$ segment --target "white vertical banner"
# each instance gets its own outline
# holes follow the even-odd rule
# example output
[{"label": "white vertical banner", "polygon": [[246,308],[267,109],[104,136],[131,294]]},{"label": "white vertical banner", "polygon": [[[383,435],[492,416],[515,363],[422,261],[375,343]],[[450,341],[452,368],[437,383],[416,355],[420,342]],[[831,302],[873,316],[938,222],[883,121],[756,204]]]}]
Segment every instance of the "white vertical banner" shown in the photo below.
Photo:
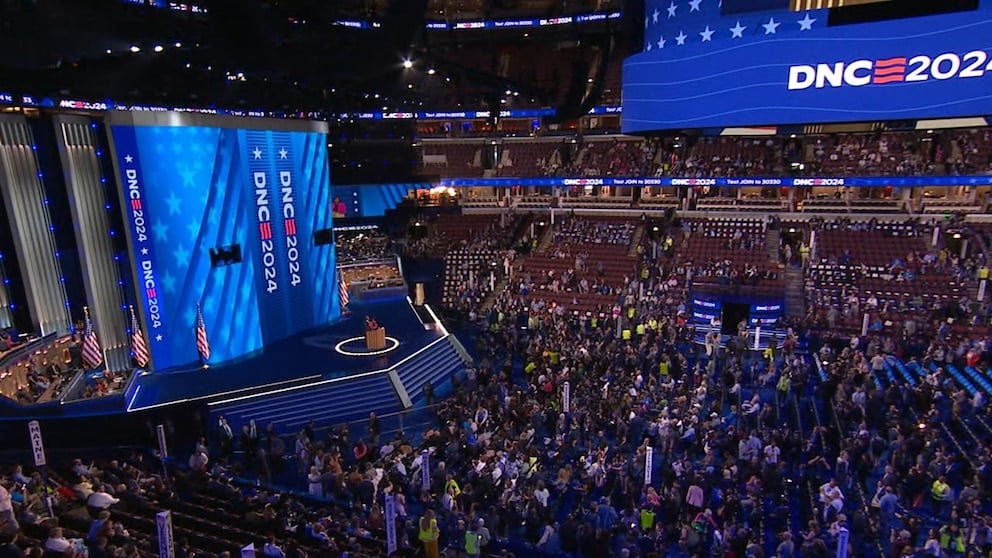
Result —
[{"label": "white vertical banner", "polygon": [[47,462],[40,426],[39,422],[35,420],[28,423],[29,433],[35,466],[40,467],[45,466]]},{"label": "white vertical banner", "polygon": [[977,295],[977,301],[984,301],[986,294],[988,279],[982,279],[979,284]]},{"label": "white vertical banner", "polygon": [[761,328],[759,324],[755,329],[754,345],[753,346],[755,351],[761,350],[760,349]]},{"label": "white vertical banner", "polygon": [[849,538],[849,530],[845,527],[841,527],[838,533],[837,540],[836,558],[847,558],[848,554]]},{"label": "white vertical banner", "polygon": [[652,482],[653,470],[653,459],[654,449],[650,446],[646,446],[644,469],[645,467],[644,476],[645,486],[649,486]]},{"label": "white vertical banner", "polygon": [[571,403],[570,398],[570,384],[567,380],[563,385],[562,390],[562,412],[566,413],[570,412]]},{"label": "white vertical banner", "polygon": [[811,263],[816,261],[817,251],[816,246],[816,241],[817,231],[813,230],[810,236],[809,246],[810,256],[810,261]]},{"label": "white vertical banner", "polygon": [[157,534],[159,550],[159,558],[175,558],[173,531],[171,512],[167,510],[156,514],[156,518]]},{"label": "white vertical banner", "polygon": [[939,226],[935,226],[933,231],[932,242],[931,240],[931,245],[935,247],[938,243],[940,232],[940,228]]},{"label": "white vertical banner", "polygon": [[421,483],[422,489],[427,490],[429,493],[431,487],[430,482],[430,459],[428,450],[422,450],[421,475]]},{"label": "white vertical banner", "polygon": [[165,430],[164,425],[160,424],[156,427],[157,438],[158,442],[158,447],[162,461],[166,460],[168,457],[168,451],[166,439],[165,434]]},{"label": "white vertical banner", "polygon": [[864,313],[861,331],[861,336],[867,335],[869,326],[870,317],[868,313]]},{"label": "white vertical banner", "polygon": [[254,544],[249,544],[242,548],[240,552],[241,558],[255,558],[255,549]]},{"label": "white vertical banner", "polygon": [[396,514],[395,498],[393,494],[387,494],[385,497],[385,524],[386,534],[387,554],[392,555],[397,549]]}]

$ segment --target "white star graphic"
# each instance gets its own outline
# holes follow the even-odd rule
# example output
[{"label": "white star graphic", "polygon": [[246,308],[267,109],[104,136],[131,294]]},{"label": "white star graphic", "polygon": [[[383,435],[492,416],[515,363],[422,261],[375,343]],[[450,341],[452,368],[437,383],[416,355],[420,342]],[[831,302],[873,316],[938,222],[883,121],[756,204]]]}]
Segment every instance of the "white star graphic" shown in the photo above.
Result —
[{"label": "white star graphic", "polygon": [[707,42],[711,41],[714,31],[710,29],[708,24],[705,29],[700,34],[702,38],[702,42]]},{"label": "white star graphic", "polygon": [[652,19],[653,23],[658,23],[660,14],[656,7],[652,15]]},{"label": "white star graphic", "polygon": [[126,155],[125,158],[124,157],[126,163],[132,163],[133,161],[133,157],[130,155]]},{"label": "white star graphic", "polygon": [[667,7],[668,17],[672,18],[676,16],[676,12],[677,6],[674,0],[668,8]]},{"label": "white star graphic", "polygon": [[741,25],[739,21],[737,21],[736,26],[729,29],[732,33],[732,38],[742,38],[742,33],[747,27]]},{"label": "white star graphic", "polygon": [[775,21],[772,16],[767,24],[762,24],[765,30],[765,35],[776,34],[777,27],[781,25],[781,23]]},{"label": "white star graphic", "polygon": [[288,151],[284,148],[281,148],[279,152],[280,158],[281,159],[287,159],[288,155]]},{"label": "white star graphic", "polygon": [[159,334],[160,335],[156,335],[155,339],[157,340],[155,341],[161,342],[163,339],[163,335]]},{"label": "white star graphic", "polygon": [[145,247],[141,249],[141,255],[148,255],[149,251],[150,250],[146,247]]},{"label": "white star graphic", "polygon": [[653,46],[651,42],[649,42],[651,41],[647,42],[645,47],[645,51],[651,51]]},{"label": "white star graphic", "polygon": [[261,159],[262,155],[262,152],[260,148],[256,147],[252,152],[255,160]]},{"label": "white star graphic", "polygon": [[666,42],[664,38],[660,37],[656,44],[659,49],[663,49]]},{"label": "white star graphic", "polygon": [[700,5],[702,1],[703,0],[691,0],[689,1],[690,7],[690,12],[700,11]]},{"label": "white star graphic", "polygon": [[800,26],[800,31],[811,30],[813,25],[817,20],[813,18],[810,18],[810,14],[807,12],[805,15],[805,17],[797,22]]},{"label": "white star graphic", "polygon": [[684,45],[687,35],[685,35],[680,29],[680,33],[677,37],[676,35],[676,40],[678,45]]}]

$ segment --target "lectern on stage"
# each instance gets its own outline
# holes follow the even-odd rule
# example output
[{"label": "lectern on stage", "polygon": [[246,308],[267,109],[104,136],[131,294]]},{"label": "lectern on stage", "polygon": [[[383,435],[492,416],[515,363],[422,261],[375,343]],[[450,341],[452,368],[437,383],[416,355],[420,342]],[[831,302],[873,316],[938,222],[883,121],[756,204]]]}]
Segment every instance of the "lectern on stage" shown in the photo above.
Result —
[{"label": "lectern on stage", "polygon": [[366,348],[369,350],[383,350],[386,346],[386,335],[385,328],[381,327],[373,317],[367,315],[365,322],[365,334]]},{"label": "lectern on stage", "polygon": [[365,334],[366,348],[369,350],[383,350],[386,346],[386,333],[384,328],[381,327],[373,330],[367,330]]}]

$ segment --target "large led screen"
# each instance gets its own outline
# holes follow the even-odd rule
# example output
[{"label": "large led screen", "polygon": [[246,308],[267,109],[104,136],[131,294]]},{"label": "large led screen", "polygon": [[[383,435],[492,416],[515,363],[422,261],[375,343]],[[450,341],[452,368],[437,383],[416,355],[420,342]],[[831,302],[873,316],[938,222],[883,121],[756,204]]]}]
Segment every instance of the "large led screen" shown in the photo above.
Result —
[{"label": "large led screen", "polygon": [[325,134],[319,131],[256,129],[260,122],[224,119],[225,125],[199,125],[203,116],[177,115],[172,119],[155,119],[168,124],[144,125],[110,123],[129,233],[129,241],[143,319],[154,367],[160,370],[198,361],[195,339],[196,309],[200,303],[211,347],[211,362],[224,362],[260,349],[267,344],[332,320],[340,311],[335,279],[335,251],[331,242],[315,242],[315,232],[332,229],[331,196]]},{"label": "large led screen", "polygon": [[830,25],[828,10],[767,12],[754,14],[721,15],[717,0],[684,3],[655,0],[661,3],[647,11],[645,52],[627,59],[624,66],[622,128],[627,133],[661,130],[840,122],[907,120],[992,115],[992,15],[988,0],[976,11],[849,25]]}]

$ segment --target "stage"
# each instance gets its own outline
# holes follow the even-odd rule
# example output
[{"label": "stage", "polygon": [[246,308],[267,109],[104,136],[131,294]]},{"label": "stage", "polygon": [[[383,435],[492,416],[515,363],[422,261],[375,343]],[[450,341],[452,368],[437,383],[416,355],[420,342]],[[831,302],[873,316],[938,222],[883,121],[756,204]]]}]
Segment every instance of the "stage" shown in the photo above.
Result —
[{"label": "stage", "polygon": [[[423,321],[408,299],[395,299],[383,302],[352,303],[349,314],[331,324],[272,344],[250,356],[204,369],[193,365],[139,375],[126,398],[127,411],[131,412],[202,399],[217,399],[259,391],[291,387],[391,368],[448,334],[441,325]],[[364,348],[364,341],[356,341],[364,332],[364,316],[374,315],[387,330],[387,344],[384,350],[368,352]]]}]

